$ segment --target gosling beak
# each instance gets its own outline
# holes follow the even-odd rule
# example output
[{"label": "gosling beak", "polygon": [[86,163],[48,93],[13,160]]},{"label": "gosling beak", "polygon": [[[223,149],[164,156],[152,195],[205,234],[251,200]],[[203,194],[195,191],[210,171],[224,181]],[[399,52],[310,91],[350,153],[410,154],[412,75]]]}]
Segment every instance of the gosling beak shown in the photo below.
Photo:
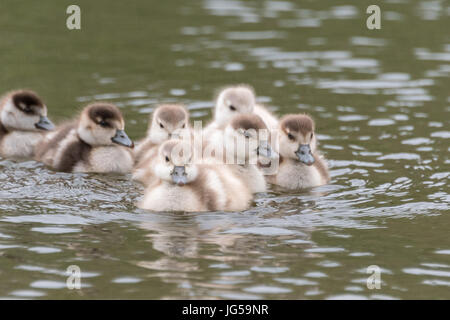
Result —
[{"label": "gosling beak", "polygon": [[310,146],[306,144],[301,144],[298,149],[295,153],[297,156],[299,160],[299,161],[309,166],[313,164],[315,161],[315,160],[311,152]]},{"label": "gosling beak", "polygon": [[266,141],[262,141],[259,145],[257,149],[257,154],[270,159],[274,159],[277,158],[278,154],[271,148],[270,144]]},{"label": "gosling beak", "polygon": [[177,184],[179,186],[184,186],[187,182],[187,178],[185,168],[185,166],[175,166],[172,172],[171,173],[173,183]]},{"label": "gosling beak", "polygon": [[117,130],[115,136],[111,138],[112,141],[117,144],[132,148],[134,147],[134,143],[131,140],[127,135],[124,130]]},{"label": "gosling beak", "polygon": [[40,116],[40,118],[39,122],[35,123],[35,127],[38,129],[49,131],[54,129],[54,126],[52,122],[45,116]]}]

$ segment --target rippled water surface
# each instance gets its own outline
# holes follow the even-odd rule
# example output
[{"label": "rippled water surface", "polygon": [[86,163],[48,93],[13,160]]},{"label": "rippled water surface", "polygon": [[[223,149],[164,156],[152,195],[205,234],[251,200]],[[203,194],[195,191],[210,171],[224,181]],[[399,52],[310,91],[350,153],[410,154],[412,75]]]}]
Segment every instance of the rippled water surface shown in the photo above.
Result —
[{"label": "rippled water surface", "polygon": [[[250,83],[255,87],[259,100],[278,115],[305,111],[315,118],[322,151],[330,161],[332,181],[329,185],[302,192],[287,192],[273,187],[268,193],[258,195],[251,209],[240,213],[148,213],[135,207],[143,188],[127,176],[54,173],[35,161],[0,160],[0,298],[144,298],[159,299],[182,298],[285,299],[360,298],[365,299],[450,298],[449,132],[450,96],[450,7],[447,1],[378,0],[382,13],[382,29],[370,31],[365,27],[367,1],[239,1],[235,0],[115,2],[107,1],[78,1],[82,11],[82,30],[69,32],[65,26],[67,1],[2,1],[0,7],[0,91],[21,87],[33,88],[45,98],[52,120],[61,121],[75,114],[83,104],[96,100],[108,100],[120,106],[126,118],[127,130],[135,140],[143,136],[149,115],[157,103],[173,101],[187,104],[193,120],[210,119],[215,89],[227,84]],[[66,268],[71,265],[82,268],[82,290],[66,289]],[[381,289],[369,290],[366,285],[368,266],[381,267]]]}]

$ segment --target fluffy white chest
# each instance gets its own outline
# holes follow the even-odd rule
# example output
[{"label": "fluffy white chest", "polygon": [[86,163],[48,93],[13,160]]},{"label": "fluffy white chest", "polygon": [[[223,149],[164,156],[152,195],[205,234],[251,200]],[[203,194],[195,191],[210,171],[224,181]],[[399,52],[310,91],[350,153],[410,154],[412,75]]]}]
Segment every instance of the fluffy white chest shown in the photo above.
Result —
[{"label": "fluffy white chest", "polygon": [[28,158],[33,157],[34,153],[34,149],[36,145],[43,137],[42,133],[36,132],[13,131],[5,136],[2,141],[0,147],[0,153],[3,157],[18,158]]},{"label": "fluffy white chest", "polygon": [[267,187],[265,179],[263,174],[255,165],[249,164],[251,165],[240,166],[242,165],[234,165],[237,175],[242,178],[249,187],[252,193],[266,192]]},{"label": "fluffy white chest", "polygon": [[121,173],[126,173],[131,172],[133,165],[133,158],[130,152],[126,149],[122,147],[114,146],[109,146],[105,147],[97,147],[92,149],[89,155],[89,162],[76,165],[73,172],[82,171],[88,171],[104,173],[108,172]]},{"label": "fluffy white chest", "polygon": [[190,189],[186,187],[180,187],[170,184],[162,183],[161,185],[151,188],[153,187],[148,188],[142,201],[140,202],[139,207],[149,210],[156,211],[204,211],[205,209],[203,204],[199,200],[197,195]]},{"label": "fluffy white chest", "polygon": [[279,170],[276,176],[275,183],[276,184],[289,189],[298,189],[309,188],[317,186],[324,184],[323,180],[318,170],[313,166],[308,166],[289,160],[279,166]]}]

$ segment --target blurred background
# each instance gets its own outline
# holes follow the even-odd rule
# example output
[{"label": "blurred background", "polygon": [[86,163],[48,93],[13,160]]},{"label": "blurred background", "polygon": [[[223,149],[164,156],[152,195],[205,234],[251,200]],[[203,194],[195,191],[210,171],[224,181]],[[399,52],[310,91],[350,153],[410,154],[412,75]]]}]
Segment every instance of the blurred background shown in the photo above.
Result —
[{"label": "blurred background", "polygon": [[[50,118],[57,123],[75,115],[85,103],[104,99],[119,105],[126,119],[126,130],[134,140],[143,137],[151,112],[159,102],[186,103],[194,120],[208,120],[211,116],[216,90],[228,84],[247,83],[254,86],[259,100],[277,114],[307,112],[315,118],[321,150],[330,161],[332,184],[303,192],[288,192],[274,188],[258,197],[250,211],[239,213],[176,214],[143,212],[134,207],[143,189],[128,177],[55,173],[33,161],[20,162],[0,159],[0,298],[138,298],[165,299],[172,298],[297,299],[352,298],[357,299],[450,298],[449,180],[450,44],[450,4],[444,0],[322,1],[229,0],[165,1],[42,1],[2,0],[0,7],[0,92],[23,87],[35,90],[46,100]],[[82,290],[66,289],[66,267],[75,264],[82,269]],[[66,29],[66,8],[73,3],[81,7],[81,30]],[[368,290],[366,268],[371,265],[381,266],[382,289]],[[373,3],[381,8],[381,30],[368,30],[366,8]]]}]

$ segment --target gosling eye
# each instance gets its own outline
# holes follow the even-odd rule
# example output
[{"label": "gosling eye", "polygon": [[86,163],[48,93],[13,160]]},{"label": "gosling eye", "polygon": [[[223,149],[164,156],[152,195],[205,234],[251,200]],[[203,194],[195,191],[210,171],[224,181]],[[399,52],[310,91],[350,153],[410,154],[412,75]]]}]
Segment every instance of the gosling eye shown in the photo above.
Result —
[{"label": "gosling eye", "polygon": [[185,128],[185,124],[183,124],[182,126],[183,130]]},{"label": "gosling eye", "polygon": [[313,133],[311,133],[310,138],[311,140],[313,137]]},{"label": "gosling eye", "polygon": [[99,122],[99,125],[105,128],[110,126],[109,125],[106,121],[105,121],[103,120]]},{"label": "gosling eye", "polygon": [[170,162],[168,161],[170,160],[168,156],[165,157],[166,162]]},{"label": "gosling eye", "polygon": [[159,125],[160,125],[160,128],[164,128],[164,126],[161,122]]},{"label": "gosling eye", "polygon": [[294,139],[295,141],[295,137],[290,133],[288,133],[288,138],[293,141]]},{"label": "gosling eye", "polygon": [[236,111],[236,108],[232,105],[229,106],[229,107],[231,111]]}]

